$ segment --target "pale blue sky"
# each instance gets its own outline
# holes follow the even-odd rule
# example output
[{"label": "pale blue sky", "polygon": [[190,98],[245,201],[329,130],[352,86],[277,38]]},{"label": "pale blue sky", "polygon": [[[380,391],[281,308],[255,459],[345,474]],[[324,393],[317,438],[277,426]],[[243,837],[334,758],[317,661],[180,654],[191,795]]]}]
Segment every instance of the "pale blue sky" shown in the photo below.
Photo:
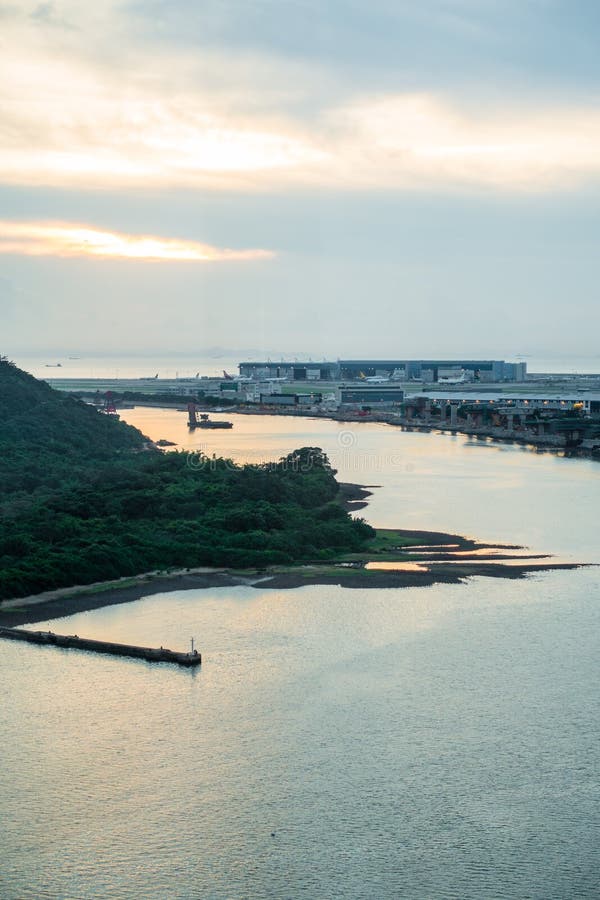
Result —
[{"label": "pale blue sky", "polygon": [[599,67],[600,5],[579,0],[428,0],[418,3],[297,0],[98,2],[88,9],[73,0],[0,5],[0,352],[187,351],[218,345],[243,353],[246,347],[329,356],[595,354],[600,315],[597,301],[600,151]]}]

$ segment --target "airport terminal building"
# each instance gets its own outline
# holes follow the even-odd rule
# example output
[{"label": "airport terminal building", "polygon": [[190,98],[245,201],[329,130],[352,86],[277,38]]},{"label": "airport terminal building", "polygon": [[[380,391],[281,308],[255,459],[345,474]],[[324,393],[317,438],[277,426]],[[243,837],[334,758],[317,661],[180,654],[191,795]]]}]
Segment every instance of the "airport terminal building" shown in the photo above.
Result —
[{"label": "airport terminal building", "polygon": [[238,368],[240,377],[256,380],[281,379],[293,381],[334,381],[339,380],[339,362],[324,362],[273,361],[249,361],[239,363]]},{"label": "airport terminal building", "polygon": [[339,360],[340,380],[352,380],[357,378],[384,377],[408,381],[414,380],[431,383],[463,379],[467,381],[494,382],[508,382],[525,381],[526,375],[526,362],[511,363],[499,360],[362,360]]},{"label": "airport terminal building", "polygon": [[274,378],[293,381],[351,381],[372,378],[390,379],[396,381],[420,381],[429,383],[467,381],[487,383],[522,382],[526,380],[526,362],[506,362],[501,360],[397,360],[358,359],[316,362],[280,361],[251,361],[241,362],[238,367],[240,376],[257,380]]}]

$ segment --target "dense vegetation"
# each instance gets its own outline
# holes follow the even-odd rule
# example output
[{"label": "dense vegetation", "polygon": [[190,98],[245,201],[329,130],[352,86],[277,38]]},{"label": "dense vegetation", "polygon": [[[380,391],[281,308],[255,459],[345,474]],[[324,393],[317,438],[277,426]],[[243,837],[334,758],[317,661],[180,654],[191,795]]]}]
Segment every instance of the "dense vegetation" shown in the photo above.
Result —
[{"label": "dense vegetation", "polygon": [[[115,403],[126,402],[165,404],[186,404],[192,401],[208,407],[223,406],[236,406],[237,400],[208,394],[204,390],[199,390],[193,395],[168,392],[118,391],[111,391],[110,395]],[[72,397],[91,400],[97,403],[103,403],[107,392],[78,390],[70,393]]]},{"label": "dense vegetation", "polygon": [[62,394],[0,358],[0,600],[67,585],[88,583],[155,569],[204,565],[244,567],[330,558],[341,551],[359,550],[374,532],[364,521],[352,519],[335,499],[339,488],[328,460],[318,448],[301,448],[275,464],[236,466],[230,461],[146,449],[146,439],[136,429]]}]

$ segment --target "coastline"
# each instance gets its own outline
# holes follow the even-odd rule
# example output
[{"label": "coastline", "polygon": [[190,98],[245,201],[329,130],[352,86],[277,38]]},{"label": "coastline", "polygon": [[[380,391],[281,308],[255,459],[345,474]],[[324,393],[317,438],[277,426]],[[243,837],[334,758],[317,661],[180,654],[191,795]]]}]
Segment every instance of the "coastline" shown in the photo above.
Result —
[{"label": "coastline", "polygon": [[[560,435],[553,434],[542,435],[534,431],[516,431],[493,425],[476,425],[459,422],[453,425],[432,419],[428,421],[404,416],[394,412],[373,411],[366,417],[350,411],[339,412],[329,412],[295,409],[291,410],[274,408],[251,408],[247,406],[231,406],[227,411],[231,414],[254,416],[280,416],[301,418],[326,419],[334,422],[364,424],[369,422],[388,425],[410,432],[414,431],[437,434],[458,434],[484,442],[488,440],[497,443],[520,446],[537,453],[549,452],[556,455],[598,461],[600,457],[596,440],[589,445],[585,443],[569,446]],[[155,402],[147,401],[134,401],[132,405],[164,409],[178,409],[184,412],[184,406],[175,402],[170,404],[163,400]],[[197,409],[205,412],[213,412],[215,408],[198,404]]]},{"label": "coastline", "polygon": [[[132,602],[159,593],[244,586],[260,589],[288,590],[310,585],[337,585],[353,589],[398,589],[412,587],[427,587],[436,584],[460,584],[475,576],[509,579],[520,579],[532,574],[556,570],[573,570],[590,564],[571,562],[553,562],[552,557],[536,555],[516,555],[510,551],[522,549],[516,545],[483,544],[457,535],[419,530],[382,530],[377,531],[380,538],[403,540],[404,545],[394,553],[379,550],[367,551],[361,561],[339,561],[283,567],[276,566],[266,570],[245,571],[203,568],[178,570],[164,573],[152,572],[121,579],[60,589],[4,602],[0,607],[0,626],[13,627],[56,619],[108,606]],[[367,563],[379,556],[376,563],[390,568],[366,568]],[[353,489],[366,490],[360,486],[349,485]],[[453,551],[446,550],[450,546],[457,548]]]},{"label": "coastline", "polygon": [[346,482],[338,482],[339,488],[337,500],[347,512],[353,512],[365,508],[368,504],[368,499],[373,493],[372,488],[378,488],[380,485],[362,485]]}]

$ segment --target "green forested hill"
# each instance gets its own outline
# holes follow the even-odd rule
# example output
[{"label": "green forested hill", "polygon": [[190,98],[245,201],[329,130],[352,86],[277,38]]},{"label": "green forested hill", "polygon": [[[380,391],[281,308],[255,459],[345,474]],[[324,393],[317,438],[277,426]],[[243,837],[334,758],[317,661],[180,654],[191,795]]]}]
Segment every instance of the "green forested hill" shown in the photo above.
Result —
[{"label": "green forested hill", "polygon": [[54,390],[44,382],[39,381],[0,357],[0,512],[4,509],[7,501],[15,500],[14,494],[24,494],[23,501],[29,495],[50,486],[55,488],[102,462],[114,459],[120,452],[143,448],[145,439],[137,430],[113,417],[99,414],[97,410]]},{"label": "green forested hill", "polygon": [[359,550],[374,532],[364,521],[352,519],[336,501],[338,486],[328,460],[318,448],[301,448],[273,465],[237,467],[229,460],[209,460],[182,453],[161,453],[144,449],[145,438],[135,429],[63,395],[2,359],[0,368],[0,600],[67,585],[85,583],[172,566],[211,565],[245,567],[327,558],[345,550]]}]

